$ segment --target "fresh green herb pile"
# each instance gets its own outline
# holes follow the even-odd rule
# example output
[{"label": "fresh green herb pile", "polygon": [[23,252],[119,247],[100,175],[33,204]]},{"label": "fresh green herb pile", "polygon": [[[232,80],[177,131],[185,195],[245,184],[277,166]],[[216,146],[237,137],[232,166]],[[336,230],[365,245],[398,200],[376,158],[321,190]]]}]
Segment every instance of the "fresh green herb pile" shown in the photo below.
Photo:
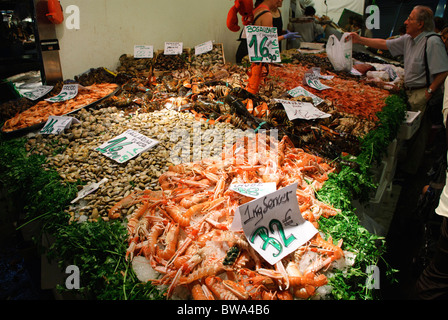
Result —
[{"label": "fresh green herb pile", "polygon": [[[101,221],[68,224],[70,216],[63,211],[76,196],[78,190],[76,184],[64,183],[55,170],[43,170],[42,166],[45,161],[45,157],[37,155],[28,155],[25,149],[25,138],[7,140],[2,136],[0,140],[0,182],[15,205],[15,209],[25,220],[18,228],[22,228],[25,224],[38,223],[40,233],[33,239],[40,248],[42,237],[54,239],[49,248],[41,248],[52,261],[57,261],[62,269],[69,265],[74,265],[78,267],[81,274],[79,295],[84,298],[95,299],[134,299],[162,299],[161,293],[148,283],[140,283],[133,272],[129,263],[124,260],[127,244],[126,240],[127,236],[126,226],[120,221],[108,222]],[[64,290],[65,286],[61,284],[60,289]]]},{"label": "fresh green herb pile", "polygon": [[[81,274],[79,294],[86,299],[113,300],[163,299],[163,295],[149,283],[141,283],[133,272],[129,263],[124,260],[127,244],[127,233],[125,224],[120,221],[105,222],[101,219],[97,222],[69,223],[69,215],[63,211],[72,199],[76,197],[77,185],[63,182],[56,171],[42,169],[46,157],[35,155],[29,155],[25,149],[25,138],[8,140],[0,136],[0,181],[19,211],[24,213],[26,223],[39,223],[41,230],[39,237],[50,236],[53,240],[49,248],[42,248],[50,259],[58,261],[62,269],[69,264],[79,267]],[[371,167],[383,157],[388,145],[395,137],[405,114],[405,102],[400,96],[390,96],[387,101],[387,105],[378,116],[380,120],[378,129],[370,133],[362,142],[362,153],[355,159],[349,160],[357,163],[356,167],[345,166],[338,174],[332,174],[318,195],[320,199],[342,210],[340,215],[319,221],[322,231],[336,239],[344,239],[344,248],[356,253],[355,265],[346,272],[336,272],[329,282],[333,285],[332,298],[337,299],[375,299],[375,291],[366,287],[366,267],[372,265],[376,265],[384,252],[385,244],[383,239],[371,234],[360,225],[351,203],[352,199],[368,200],[371,193],[376,187],[372,180]],[[41,244],[40,238],[35,241]],[[387,272],[393,273],[394,269]]]}]

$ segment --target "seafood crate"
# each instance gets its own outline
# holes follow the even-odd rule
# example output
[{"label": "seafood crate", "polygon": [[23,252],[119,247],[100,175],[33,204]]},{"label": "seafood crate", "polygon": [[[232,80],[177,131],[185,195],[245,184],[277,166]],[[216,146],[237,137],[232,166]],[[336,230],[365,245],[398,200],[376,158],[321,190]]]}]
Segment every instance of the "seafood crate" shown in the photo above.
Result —
[{"label": "seafood crate", "polygon": [[165,55],[163,50],[157,50],[153,65],[153,75],[157,77],[158,76],[162,76],[173,71],[183,69],[187,67],[190,62],[191,58],[191,48],[183,48],[183,51],[181,55]]},{"label": "seafood crate", "polygon": [[420,111],[415,112],[413,111],[407,111],[406,117],[403,123],[400,128],[398,135],[398,138],[404,140],[408,140],[413,136],[420,126],[422,115]]},{"label": "seafood crate", "polygon": [[211,65],[219,63],[225,64],[226,63],[223,45],[222,43],[216,43],[218,44],[213,44],[213,48],[212,51],[207,52],[197,56],[193,52],[191,56],[191,63],[194,68],[194,66],[207,65]]}]

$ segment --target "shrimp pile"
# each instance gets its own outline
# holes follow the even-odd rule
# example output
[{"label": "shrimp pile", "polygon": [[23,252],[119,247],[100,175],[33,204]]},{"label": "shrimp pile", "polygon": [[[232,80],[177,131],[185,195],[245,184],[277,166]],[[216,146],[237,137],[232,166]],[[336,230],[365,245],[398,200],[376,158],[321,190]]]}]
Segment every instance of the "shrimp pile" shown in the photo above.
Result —
[{"label": "shrimp pile", "polygon": [[136,207],[128,219],[128,247],[125,259],[130,260],[137,256],[144,256],[150,263],[153,270],[161,274],[159,278],[150,280],[153,285],[168,285],[167,298],[171,297],[178,287],[189,290],[191,299],[283,299],[308,298],[314,295],[317,288],[328,284],[325,272],[333,261],[344,259],[341,240],[336,246],[330,236],[326,241],[319,232],[309,241],[294,252],[273,265],[268,264],[250,245],[243,233],[229,230],[237,207],[254,199],[229,189],[230,183],[248,183],[275,182],[278,189],[297,182],[297,199],[302,215],[318,229],[320,216],[332,217],[341,211],[318,200],[315,195],[334,168],[320,158],[295,147],[286,135],[280,142],[259,132],[253,139],[245,137],[230,147],[225,148],[220,158],[210,158],[171,166],[168,171],[161,175],[159,181],[162,191],[143,190],[133,192],[114,205],[109,212],[109,218],[118,219],[124,208]]},{"label": "shrimp pile", "polygon": [[95,84],[85,87],[85,89],[80,90],[77,96],[72,99],[60,102],[53,103],[43,100],[28,109],[17,114],[12,118],[6,121],[2,129],[5,132],[9,132],[29,127],[38,124],[46,122],[50,116],[61,116],[90,104],[112,93],[117,88],[117,84],[104,83],[100,84]]},{"label": "shrimp pile", "polygon": [[[321,98],[332,102],[332,105],[340,112],[355,115],[361,119],[377,121],[376,113],[382,110],[386,104],[385,99],[390,95],[389,91],[382,89],[363,83],[358,80],[342,79],[336,74],[327,71],[328,75],[334,75],[332,80],[320,79],[323,84],[332,88],[320,91],[316,89],[307,86],[306,90]],[[303,86],[302,81],[308,68],[298,64],[292,64],[287,67],[271,67],[269,71],[269,77],[277,82],[285,91],[290,90],[299,86]]]}]

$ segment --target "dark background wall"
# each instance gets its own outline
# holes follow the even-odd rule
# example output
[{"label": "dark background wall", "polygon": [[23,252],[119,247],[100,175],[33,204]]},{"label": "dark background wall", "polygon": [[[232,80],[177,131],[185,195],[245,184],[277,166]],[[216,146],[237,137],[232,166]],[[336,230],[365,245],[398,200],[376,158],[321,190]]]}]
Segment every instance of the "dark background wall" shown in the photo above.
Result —
[{"label": "dark background wall", "polygon": [[[419,5],[424,5],[430,7],[435,13],[441,12],[437,8],[439,4],[443,7],[444,4],[446,4],[446,0],[427,0],[423,1],[413,0],[406,0],[402,1],[398,0],[378,0],[374,1],[370,0],[371,1],[366,1],[366,5],[372,4],[373,1],[380,9],[380,29],[373,29],[372,32],[374,37],[386,38],[392,35],[397,35],[400,27],[408,17],[414,6]],[[446,18],[446,7],[444,11],[442,8],[442,17]]]}]

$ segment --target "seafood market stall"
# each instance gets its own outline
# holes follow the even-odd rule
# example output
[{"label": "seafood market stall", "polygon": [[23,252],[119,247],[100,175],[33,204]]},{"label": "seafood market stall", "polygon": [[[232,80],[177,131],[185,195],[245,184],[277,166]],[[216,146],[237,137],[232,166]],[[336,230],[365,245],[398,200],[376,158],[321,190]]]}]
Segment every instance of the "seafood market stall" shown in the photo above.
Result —
[{"label": "seafood market stall", "polygon": [[[373,171],[389,156],[386,151],[396,138],[405,118],[405,102],[400,94],[400,82],[384,77],[391,70],[400,75],[399,67],[357,59],[355,73],[335,71],[325,53],[304,54],[296,50],[282,52],[282,64],[272,64],[257,94],[247,92],[248,66],[226,62],[222,44],[213,44],[211,50],[198,56],[186,47],[178,56],[167,56],[161,50],[151,58],[139,58],[129,54],[120,55],[117,69],[93,68],[71,79],[59,83],[34,101],[29,93],[2,106],[2,120],[0,168],[5,186],[21,213],[21,229],[37,223],[47,258],[60,263],[60,267],[77,266],[81,273],[81,285],[57,285],[61,289],[88,299],[356,299],[378,299],[370,272],[380,261],[385,249],[383,239],[367,231],[360,223],[352,199],[367,202],[375,196],[380,181],[375,181]],[[247,215],[259,218],[265,209],[267,225],[246,230]],[[307,74],[318,72],[323,90],[304,82]],[[79,91],[70,99],[60,98],[65,87],[76,84]],[[297,105],[307,106],[307,113],[295,118]],[[380,78],[371,71],[382,72]]]}]

